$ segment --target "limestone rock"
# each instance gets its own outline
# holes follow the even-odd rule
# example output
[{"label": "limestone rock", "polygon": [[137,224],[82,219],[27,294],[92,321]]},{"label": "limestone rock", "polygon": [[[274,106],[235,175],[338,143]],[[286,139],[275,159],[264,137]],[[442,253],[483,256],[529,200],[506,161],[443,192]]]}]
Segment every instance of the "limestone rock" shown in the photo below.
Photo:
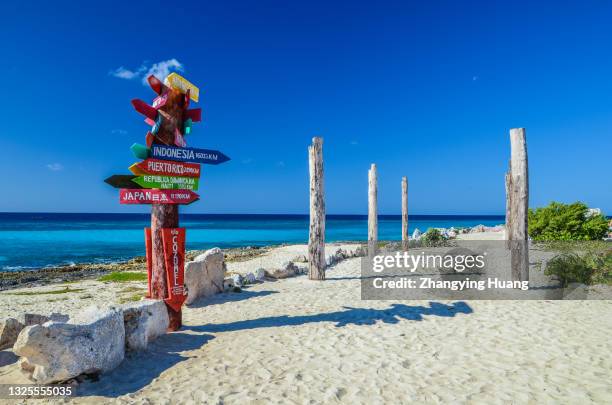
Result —
[{"label": "limestone rock", "polygon": [[7,318],[0,320],[0,350],[1,350],[13,347],[20,333],[24,327],[23,323],[18,320],[14,318]]},{"label": "limestone rock", "polygon": [[299,270],[296,265],[292,262],[285,262],[280,269],[276,269],[270,272],[270,276],[277,279],[282,279],[292,277],[298,274]]},{"label": "limestone rock", "polygon": [[201,297],[208,297],[223,291],[223,283],[225,272],[224,254],[219,248],[213,248],[198,256],[194,260],[185,264],[185,284],[187,288],[188,294],[186,301],[187,305],[192,303],[197,299]]},{"label": "limestone rock", "polygon": [[255,277],[257,281],[264,281],[266,276],[266,270],[262,268],[258,268],[255,273]]},{"label": "limestone rock", "polygon": [[300,263],[304,263],[308,262],[308,260],[306,256],[304,255],[298,255],[291,261],[293,262]]},{"label": "limestone rock", "polygon": [[68,323],[48,322],[42,325],[36,325],[25,327],[19,336],[14,346],[14,352],[21,357],[20,364],[23,372],[31,379],[40,384],[44,384],[63,381],[85,373],[107,372],[117,367],[124,360],[125,348],[125,333],[123,315],[122,311],[113,307],[102,309],[94,306],[86,309]]},{"label": "limestone rock", "polygon": [[137,351],[146,349],[149,343],[158,337],[166,333],[169,325],[169,321],[168,312],[166,306],[162,300],[145,299],[138,302],[130,303],[123,306],[123,316],[125,331],[125,344],[126,350],[130,350]]},{"label": "limestone rock", "polygon": [[241,287],[242,287],[244,283],[244,279],[242,275],[238,274],[232,274],[231,277],[234,283],[234,286]]},{"label": "limestone rock", "polygon": [[413,232],[412,237],[412,239],[417,240],[421,237],[422,233],[417,227]]},{"label": "limestone rock", "polygon": [[223,291],[225,292],[229,292],[233,290],[236,287],[233,279],[232,278],[228,278],[228,279],[223,280]]},{"label": "limestone rock", "polygon": [[248,284],[252,284],[256,282],[257,280],[255,275],[254,274],[249,272],[249,273],[246,274],[244,278],[246,283]]},{"label": "limestone rock", "polygon": [[480,224],[482,225],[473,226],[469,232],[470,233],[480,233],[485,232],[486,229],[484,225]]}]

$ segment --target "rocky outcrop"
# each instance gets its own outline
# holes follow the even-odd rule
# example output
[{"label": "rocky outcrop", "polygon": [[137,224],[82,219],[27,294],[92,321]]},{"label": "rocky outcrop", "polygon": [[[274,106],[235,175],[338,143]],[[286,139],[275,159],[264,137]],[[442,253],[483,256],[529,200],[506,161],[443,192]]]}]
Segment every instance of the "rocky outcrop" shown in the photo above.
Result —
[{"label": "rocky outcrop", "polygon": [[127,304],[122,307],[125,332],[125,346],[126,350],[138,351],[145,350],[150,342],[162,335],[166,333],[169,325],[169,319],[166,306],[162,300],[156,300],[147,299],[137,302]]},{"label": "rocky outcrop", "polygon": [[201,297],[208,297],[223,291],[223,283],[225,272],[224,256],[222,251],[218,248],[213,248],[198,256],[192,261],[185,264],[185,284],[187,288],[187,294],[186,304],[188,305],[192,303],[197,299]]},{"label": "rocky outcrop", "polygon": [[67,323],[53,322],[25,327],[20,334],[14,346],[14,352],[21,357],[20,364],[23,372],[31,379],[40,384],[44,384],[63,381],[85,373],[96,373],[110,371],[119,365],[124,358],[125,350],[125,332],[123,315],[122,311],[114,307],[103,309],[94,306],[88,308]]}]

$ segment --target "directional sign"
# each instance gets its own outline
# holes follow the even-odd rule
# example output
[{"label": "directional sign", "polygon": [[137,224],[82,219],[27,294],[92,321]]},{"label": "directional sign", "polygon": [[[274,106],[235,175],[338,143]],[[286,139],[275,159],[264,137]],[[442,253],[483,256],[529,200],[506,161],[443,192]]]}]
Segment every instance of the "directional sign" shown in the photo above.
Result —
[{"label": "directional sign", "polygon": [[165,303],[175,311],[179,311],[186,298],[187,292],[184,285],[185,242],[185,228],[161,228],[167,281],[168,297],[164,299]]},{"label": "directional sign", "polygon": [[189,89],[190,93],[190,97],[194,102],[198,102],[199,96],[199,89],[194,85],[178,74],[173,72],[168,75],[164,81],[165,85],[178,90],[185,94]]},{"label": "directional sign", "polygon": [[200,164],[168,161],[155,159],[150,158],[138,163],[133,164],[129,169],[133,174],[138,175],[155,174],[160,175],[179,176],[199,178],[201,168]]},{"label": "directional sign", "polygon": [[151,157],[167,160],[211,164],[216,165],[230,160],[230,158],[218,151],[213,150],[190,148],[183,148],[154,144],[149,153]]},{"label": "directional sign", "polygon": [[116,188],[141,188],[141,186],[133,181],[137,176],[131,175],[114,175],[104,180],[106,183]]},{"label": "directional sign", "polygon": [[191,118],[189,118],[185,120],[183,124],[183,131],[184,135],[188,135],[191,133],[192,125],[193,122]]},{"label": "directional sign", "polygon": [[120,204],[189,204],[199,199],[199,195],[189,190],[157,190],[135,189],[120,189]]},{"label": "directional sign", "polygon": [[150,149],[145,146],[140,144],[134,143],[130,148],[135,157],[139,158],[140,159],[146,159],[149,155]]},{"label": "directional sign", "polygon": [[184,119],[190,119],[194,122],[200,122],[201,120],[201,108],[196,108],[198,109],[190,109],[185,111],[184,114]]},{"label": "directional sign", "polygon": [[158,111],[153,107],[149,105],[145,102],[139,99],[133,99],[131,102],[135,109],[140,113],[146,117],[152,120],[156,120],[156,119],[158,115]]},{"label": "directional sign", "polygon": [[167,91],[167,87],[163,84],[163,82],[153,75],[150,75],[147,79],[148,82],[151,88],[159,95],[161,95]]},{"label": "directional sign", "polygon": [[162,107],[166,104],[168,98],[168,94],[164,94],[155,98],[152,103],[153,108],[158,109]]},{"label": "directional sign", "polygon": [[199,179],[190,177],[166,176],[162,175],[146,175],[135,177],[132,181],[143,188],[150,189],[172,189],[193,190],[197,190],[199,186]]}]

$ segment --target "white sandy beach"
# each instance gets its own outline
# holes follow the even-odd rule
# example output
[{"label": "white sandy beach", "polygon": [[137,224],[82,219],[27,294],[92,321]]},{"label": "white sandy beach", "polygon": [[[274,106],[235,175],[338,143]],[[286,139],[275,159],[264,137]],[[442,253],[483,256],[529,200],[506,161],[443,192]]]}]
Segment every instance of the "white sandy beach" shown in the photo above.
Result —
[{"label": "white sandy beach", "polygon": [[[241,293],[220,294],[184,310],[184,329],[161,337],[144,353],[129,356],[120,367],[96,381],[81,384],[75,403],[255,403],[488,403],[611,403],[612,339],[612,301],[473,301],[456,303],[440,301],[363,301],[360,296],[360,258],[352,258],[329,268],[325,282],[310,281],[303,276],[250,286]],[[70,288],[85,290],[70,294],[73,298],[49,302],[50,296],[23,296],[7,295],[21,290],[0,293],[0,316],[8,316],[19,310],[73,313],[87,304],[112,302],[122,295],[121,289],[143,287],[144,283],[104,284],[94,280],[70,284]],[[245,262],[228,263],[228,271],[244,273],[262,267],[273,267],[306,252],[305,244],[278,248],[263,256]],[[28,382],[14,364],[8,364],[11,354],[3,351],[0,383]],[[330,254],[337,249],[336,245],[325,248]],[[52,286],[36,287],[49,290]]]}]

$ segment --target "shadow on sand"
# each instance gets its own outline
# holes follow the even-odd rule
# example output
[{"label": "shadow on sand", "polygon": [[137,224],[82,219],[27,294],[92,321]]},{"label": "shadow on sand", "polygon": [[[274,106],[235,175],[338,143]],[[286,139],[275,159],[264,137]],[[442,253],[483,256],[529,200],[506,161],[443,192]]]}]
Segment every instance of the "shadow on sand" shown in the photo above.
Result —
[{"label": "shadow on sand", "polygon": [[232,292],[217,294],[211,297],[203,298],[197,300],[193,303],[188,306],[190,308],[201,308],[225,303],[230,302],[236,302],[258,297],[264,297],[269,295],[278,293],[278,291],[251,291],[244,289],[239,293],[234,293]]},{"label": "shadow on sand", "polygon": [[344,310],[320,314],[296,316],[290,316],[286,315],[239,321],[222,324],[211,324],[199,326],[184,327],[192,331],[212,333],[237,331],[249,329],[304,325],[304,324],[324,322],[334,322],[336,327],[342,327],[349,324],[358,325],[373,325],[378,321],[389,324],[396,324],[402,319],[414,321],[420,321],[426,316],[453,317],[458,313],[469,314],[473,312],[472,308],[465,302],[456,302],[449,305],[434,302],[430,302],[429,307],[421,306],[412,306],[401,304],[392,304],[389,308],[383,309],[362,308],[344,307]]},{"label": "shadow on sand", "polygon": [[[209,333],[231,332],[252,329],[303,325],[324,322],[333,322],[337,328],[349,325],[373,325],[380,321],[387,324],[398,324],[400,320],[421,321],[426,316],[453,317],[458,314],[470,314],[474,312],[466,302],[455,302],[449,305],[430,301],[428,306],[413,306],[401,304],[391,304],[389,308],[382,309],[346,307],[342,310],[328,313],[297,316],[284,315],[219,324],[210,324],[199,326],[184,326],[181,331],[168,334],[157,339],[146,352],[128,356],[120,366],[108,374],[100,376],[99,381],[82,383],[77,390],[77,396],[99,395],[109,397],[116,397],[136,392],[147,386],[164,371],[189,358],[181,354],[181,352],[198,349],[215,337]],[[251,296],[266,295],[273,293],[271,290],[252,294]],[[229,295],[238,299],[241,294]],[[227,302],[227,296],[220,302]]]},{"label": "shadow on sand", "polygon": [[119,367],[107,374],[101,375],[97,381],[87,381],[78,386],[76,392],[77,396],[88,396],[99,395],[109,397],[116,397],[136,392],[147,386],[164,371],[190,358],[181,354],[181,352],[198,349],[214,338],[214,336],[205,334],[193,334],[183,333],[179,331],[163,335],[150,345],[146,351],[134,354],[128,354]]}]

